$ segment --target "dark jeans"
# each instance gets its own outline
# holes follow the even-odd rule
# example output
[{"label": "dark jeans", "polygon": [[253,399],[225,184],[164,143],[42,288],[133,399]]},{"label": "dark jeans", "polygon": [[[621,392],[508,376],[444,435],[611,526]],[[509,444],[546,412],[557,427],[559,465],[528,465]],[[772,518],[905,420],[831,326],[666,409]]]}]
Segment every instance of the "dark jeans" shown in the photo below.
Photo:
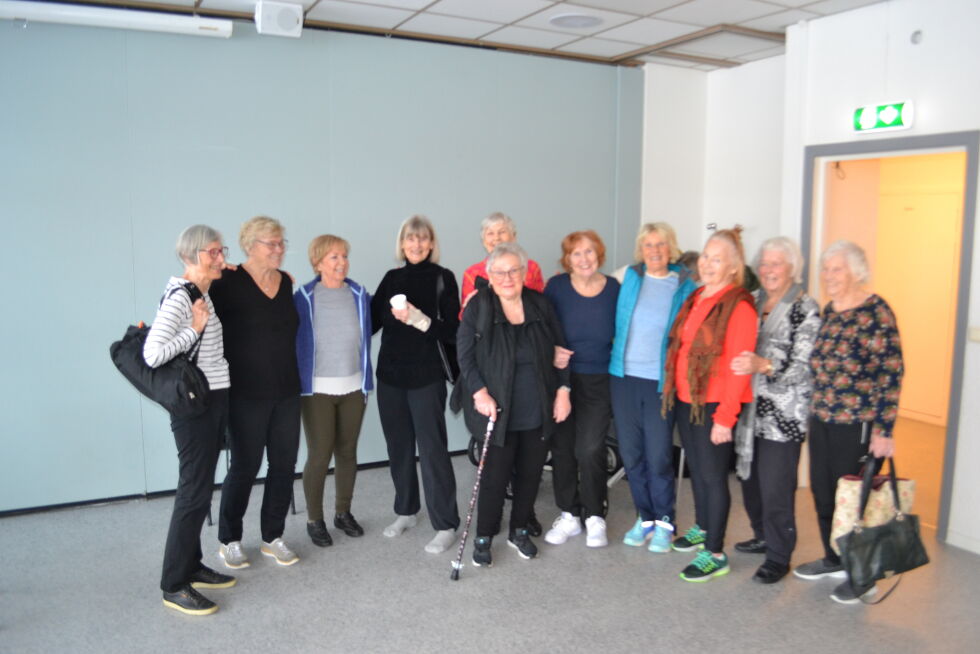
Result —
[{"label": "dark jeans", "polygon": [[445,421],[446,383],[441,381],[416,389],[402,389],[379,381],[377,385],[377,402],[389,458],[391,474],[395,489],[394,511],[398,515],[416,515],[420,509],[419,483],[415,455],[417,444],[427,511],[433,528],[437,530],[457,529],[460,523],[456,501],[456,486],[454,473],[448,450],[448,439]]},{"label": "dark jeans", "polygon": [[779,442],[756,437],[754,448],[750,478],[742,482],[743,502],[751,524],[755,538],[766,541],[767,546],[766,559],[788,566],[797,540],[795,520],[795,493],[797,485],[797,472],[801,448],[801,442]]},{"label": "dark jeans", "polygon": [[707,403],[704,408],[704,424],[696,425],[691,423],[691,405],[678,400],[676,410],[678,427],[690,470],[695,505],[696,523],[707,532],[705,548],[712,553],[722,553],[731,501],[728,479],[734,454],[733,441],[717,445],[711,443],[710,436],[713,425],[711,417],[717,407],[718,403]]},{"label": "dark jeans", "polygon": [[835,501],[837,481],[843,475],[860,473],[862,460],[868,453],[869,442],[862,437],[862,423],[850,424],[835,424],[823,422],[811,417],[809,429],[810,467],[810,480],[825,557],[830,562],[839,563],[840,559],[830,546],[830,537]]},{"label": "dark jeans", "polygon": [[635,506],[642,520],[649,521],[667,518],[670,522],[674,522],[676,495],[673,462],[673,412],[668,412],[666,417],[661,416],[661,397],[657,381],[627,376],[622,378],[611,375],[611,396],[619,449]]},{"label": "dark jeans", "polygon": [[611,418],[611,412],[608,374],[583,374],[571,373],[571,396],[572,412],[566,421],[560,423],[552,444],[553,480],[556,503],[561,510],[586,518],[592,516],[605,516],[607,492],[606,454],[605,441]]},{"label": "dark jeans", "polygon": [[190,576],[202,567],[201,530],[211,504],[216,466],[228,419],[228,389],[210,391],[209,407],[203,415],[192,418],[171,418],[171,426],[176,443],[179,466],[179,475],[170,524],[167,536],[162,567],[161,588],[164,592],[174,592],[189,581]]},{"label": "dark jeans", "polygon": [[324,520],[323,502],[324,487],[331,459],[335,459],[335,513],[350,512],[357,470],[357,446],[366,405],[364,392],[355,391],[342,396],[315,394],[302,397],[302,415],[308,451],[308,456],[303,473],[303,483],[309,521]]},{"label": "dark jeans", "polygon": [[500,526],[507,485],[513,475],[513,498],[509,524],[511,530],[526,528],[536,499],[542,471],[548,452],[548,445],[542,438],[542,430],[539,428],[525,431],[507,431],[503,446],[491,444],[488,449],[481,480],[478,502],[477,535],[481,537],[495,536]]},{"label": "dark jeans", "polygon": [[243,535],[243,518],[248,505],[250,493],[261,465],[264,451],[268,460],[260,518],[261,537],[264,542],[270,542],[283,535],[286,517],[292,498],[300,428],[300,396],[295,396],[280,400],[260,400],[238,397],[232,392],[229,417],[231,429],[230,450],[231,459],[230,468],[222,487],[218,539],[223,543],[241,540]]}]

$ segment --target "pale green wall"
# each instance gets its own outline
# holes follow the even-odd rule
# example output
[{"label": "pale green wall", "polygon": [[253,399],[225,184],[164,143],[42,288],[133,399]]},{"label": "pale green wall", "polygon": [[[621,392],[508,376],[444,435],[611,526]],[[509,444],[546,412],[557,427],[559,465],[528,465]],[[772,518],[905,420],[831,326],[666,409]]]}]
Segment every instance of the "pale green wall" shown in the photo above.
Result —
[{"label": "pale green wall", "polygon": [[[443,248],[443,263],[458,273],[483,255],[477,236],[479,219],[495,209],[508,212],[518,221],[520,240],[548,274],[555,272],[559,238],[572,229],[594,227],[610,245],[608,269],[627,261],[639,216],[643,79],[640,71],[458,47],[308,30],[300,40],[257,36],[249,23],[237,23],[230,41],[32,23],[26,28],[0,23],[0,214],[3,222],[6,317],[0,329],[6,352],[0,389],[4,419],[0,439],[6,471],[0,477],[0,511],[172,489],[176,481],[176,456],[166,414],[129,387],[111,365],[106,350],[131,321],[151,318],[167,277],[182,270],[172,253],[176,235],[187,225],[202,221],[220,229],[238,261],[237,227],[248,218],[262,212],[281,219],[293,245],[284,266],[304,281],[310,277],[305,246],[318,233],[336,232],[352,242],[352,276],[373,290],[392,261],[393,242],[398,223],[411,213],[425,213],[435,222]],[[384,460],[386,455],[372,397],[360,444],[361,462]],[[462,448],[467,439],[460,419],[450,418],[452,448]]]}]

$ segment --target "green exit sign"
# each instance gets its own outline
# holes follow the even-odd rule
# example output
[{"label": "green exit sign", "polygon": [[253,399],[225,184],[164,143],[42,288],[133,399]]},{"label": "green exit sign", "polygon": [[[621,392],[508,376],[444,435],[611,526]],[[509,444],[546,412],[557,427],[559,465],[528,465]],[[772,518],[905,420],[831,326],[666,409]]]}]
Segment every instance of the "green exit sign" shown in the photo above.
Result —
[{"label": "green exit sign", "polygon": [[855,132],[863,132],[905,129],[910,127],[912,122],[913,109],[911,101],[875,105],[870,105],[856,109],[853,115],[853,127]]}]

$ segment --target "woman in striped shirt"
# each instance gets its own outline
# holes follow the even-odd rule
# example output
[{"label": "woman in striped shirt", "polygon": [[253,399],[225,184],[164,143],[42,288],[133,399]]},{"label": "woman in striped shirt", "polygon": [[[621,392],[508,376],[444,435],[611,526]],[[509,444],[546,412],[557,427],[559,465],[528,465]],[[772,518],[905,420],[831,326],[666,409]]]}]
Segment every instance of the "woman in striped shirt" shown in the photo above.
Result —
[{"label": "woman in striped shirt", "polygon": [[149,366],[158,367],[177,356],[191,351],[201,341],[196,363],[207,378],[210,390],[208,408],[201,415],[190,417],[170,417],[178,454],[179,476],[171,521],[165,548],[161,586],[165,606],[190,615],[206,615],[216,612],[218,607],[195,588],[225,588],[235,585],[235,578],[214,571],[203,565],[200,538],[201,528],[210,507],[215,470],[228,416],[229,367],[223,353],[222,327],[208,294],[212,281],[220,278],[227,252],[217,231],[205,225],[195,225],[183,231],[177,241],[176,254],[186,267],[181,277],[171,277],[144,346],[144,358]]}]

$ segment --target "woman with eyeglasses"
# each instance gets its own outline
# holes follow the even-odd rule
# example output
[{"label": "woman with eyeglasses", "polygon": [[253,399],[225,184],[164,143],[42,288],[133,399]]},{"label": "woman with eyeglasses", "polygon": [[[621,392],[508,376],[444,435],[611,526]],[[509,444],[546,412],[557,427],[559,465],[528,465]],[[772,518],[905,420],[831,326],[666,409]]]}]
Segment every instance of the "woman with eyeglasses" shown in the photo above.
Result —
[{"label": "woman with eyeglasses", "polygon": [[145,343],[143,353],[147,365],[157,368],[177,356],[197,349],[196,363],[207,379],[209,388],[209,405],[202,414],[190,417],[171,417],[171,425],[178,452],[179,475],[165,548],[161,584],[164,606],[189,615],[208,615],[218,610],[217,605],[199,593],[196,588],[226,588],[236,584],[235,578],[215,571],[203,565],[200,537],[202,527],[210,507],[215,469],[228,418],[229,367],[224,355],[221,321],[215,312],[209,292],[213,282],[221,277],[227,252],[217,231],[205,225],[195,225],[183,231],[177,240],[176,253],[185,267],[183,276],[170,278]]},{"label": "woman with eyeglasses", "polygon": [[268,463],[260,515],[261,553],[286,566],[296,563],[299,559],[283,540],[285,520],[293,495],[294,473],[300,434],[300,385],[295,346],[299,320],[293,300],[292,277],[279,269],[287,247],[283,226],[273,218],[258,215],[242,225],[239,242],[248,259],[234,270],[228,270],[214,284],[211,291],[215,307],[224,327],[224,346],[230,366],[232,385],[230,401],[230,468],[222,487],[219,524],[219,555],[229,569],[248,567],[249,560],[242,546],[243,520],[250,494],[265,453]]},{"label": "woman with eyeglasses", "polygon": [[528,522],[535,500],[550,441],[560,423],[567,418],[571,410],[568,368],[559,369],[554,366],[556,349],[565,345],[561,327],[550,302],[541,293],[524,287],[528,256],[517,243],[505,242],[497,245],[487,259],[486,269],[491,288],[479,290],[467,305],[457,339],[460,378],[453,392],[452,410],[464,409],[467,427],[481,439],[486,430],[488,417],[496,422],[482,472],[473,565],[489,567],[492,563],[491,544],[500,524],[507,484],[515,470],[508,542],[524,560],[534,558],[538,551],[528,532]]}]

